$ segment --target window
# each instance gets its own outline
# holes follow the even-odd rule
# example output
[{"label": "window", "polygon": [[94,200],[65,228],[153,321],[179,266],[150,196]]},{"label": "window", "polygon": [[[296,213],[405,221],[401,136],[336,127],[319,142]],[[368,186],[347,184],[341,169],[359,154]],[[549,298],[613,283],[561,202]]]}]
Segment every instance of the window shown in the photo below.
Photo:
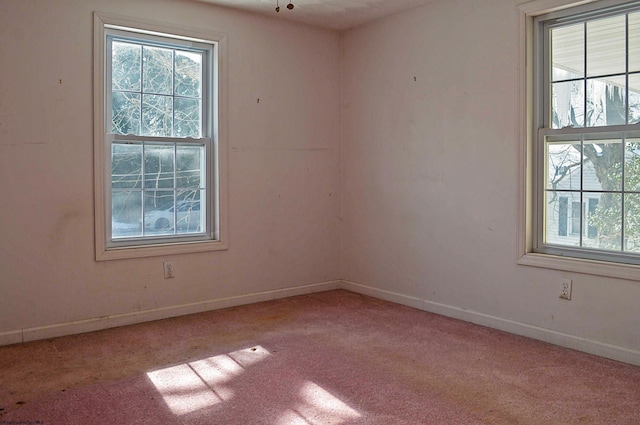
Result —
[{"label": "window", "polygon": [[157,255],[224,248],[221,235],[224,222],[221,206],[224,192],[221,169],[223,165],[220,135],[220,51],[223,38],[216,34],[204,34],[123,21],[117,18],[96,14],[96,137],[96,245],[98,259],[106,259]]},{"label": "window", "polygon": [[618,263],[640,264],[640,6],[638,2],[618,2],[606,1],[552,12],[538,16],[534,19],[534,120],[535,132],[533,136],[534,160],[534,231],[532,251],[545,254]]}]

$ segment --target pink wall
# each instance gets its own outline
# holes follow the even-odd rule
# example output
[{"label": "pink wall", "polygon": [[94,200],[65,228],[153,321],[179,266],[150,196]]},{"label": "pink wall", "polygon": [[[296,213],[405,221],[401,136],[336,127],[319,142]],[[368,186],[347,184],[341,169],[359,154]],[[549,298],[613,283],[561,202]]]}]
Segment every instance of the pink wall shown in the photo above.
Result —
[{"label": "pink wall", "polygon": [[[339,278],[339,115],[339,37],[337,33],[241,13],[203,3],[167,0],[117,1],[32,0],[0,2],[0,192],[2,199],[0,206],[0,334],[13,332],[8,340],[18,336],[14,331],[120,314],[128,314],[328,282]],[[154,21],[225,32],[228,38],[227,127],[228,131],[229,251],[138,259],[96,262],[94,258],[92,106],[93,11],[143,18],[152,16]],[[162,263],[169,258],[174,264],[176,279],[164,280]]]},{"label": "pink wall", "polygon": [[[342,92],[343,181],[342,277],[358,290],[448,315],[605,355],[640,364],[639,310],[640,282],[530,267],[518,265],[519,156],[523,141],[518,131],[519,85],[518,15],[517,0],[445,0],[348,31],[343,36],[343,78]],[[560,278],[573,278],[573,300],[565,301],[559,299]]]}]

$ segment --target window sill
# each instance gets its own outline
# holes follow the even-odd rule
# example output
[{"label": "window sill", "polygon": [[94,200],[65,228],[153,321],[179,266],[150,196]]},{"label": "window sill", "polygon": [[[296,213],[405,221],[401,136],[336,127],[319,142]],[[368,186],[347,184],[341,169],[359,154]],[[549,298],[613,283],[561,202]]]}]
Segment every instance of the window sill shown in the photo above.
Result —
[{"label": "window sill", "polygon": [[219,241],[208,241],[204,242],[191,242],[167,244],[148,246],[140,246],[104,249],[96,252],[96,260],[99,261],[140,258],[169,255],[185,254],[201,252],[216,251],[224,250],[228,249],[226,243]]},{"label": "window sill", "polygon": [[537,253],[526,253],[516,262],[521,265],[553,269],[616,278],[638,281],[640,281],[640,266],[625,264],[573,258]]}]

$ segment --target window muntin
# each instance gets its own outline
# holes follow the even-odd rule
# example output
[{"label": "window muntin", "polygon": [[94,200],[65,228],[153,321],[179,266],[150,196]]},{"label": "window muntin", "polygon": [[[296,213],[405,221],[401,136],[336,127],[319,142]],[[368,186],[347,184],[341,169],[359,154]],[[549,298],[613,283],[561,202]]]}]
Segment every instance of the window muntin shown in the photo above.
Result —
[{"label": "window muntin", "polygon": [[118,29],[107,29],[105,33],[105,151],[108,155],[108,168],[111,174],[105,189],[106,242],[107,248],[146,246],[179,242],[216,240],[215,211],[212,171],[213,142],[211,137],[212,127],[212,81],[214,45],[165,36],[152,35]]},{"label": "window muntin", "polygon": [[640,264],[640,134],[635,125],[640,123],[640,15],[636,1],[635,7],[618,7],[571,16],[571,10],[559,15],[538,17],[541,69],[538,86],[542,107],[538,135],[538,157],[537,172],[540,191],[536,199],[538,214],[535,251],[566,256],[636,264]]}]

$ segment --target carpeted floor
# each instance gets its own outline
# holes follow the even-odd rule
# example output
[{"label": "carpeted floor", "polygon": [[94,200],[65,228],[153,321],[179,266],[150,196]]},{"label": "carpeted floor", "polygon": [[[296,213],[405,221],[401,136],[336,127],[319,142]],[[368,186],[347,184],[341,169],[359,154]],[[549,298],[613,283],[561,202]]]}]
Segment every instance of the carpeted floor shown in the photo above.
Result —
[{"label": "carpeted floor", "polygon": [[394,424],[640,424],[640,368],[589,355],[340,290],[285,299],[97,332],[0,348],[0,424],[114,425],[125,424],[305,424],[385,425]]}]

